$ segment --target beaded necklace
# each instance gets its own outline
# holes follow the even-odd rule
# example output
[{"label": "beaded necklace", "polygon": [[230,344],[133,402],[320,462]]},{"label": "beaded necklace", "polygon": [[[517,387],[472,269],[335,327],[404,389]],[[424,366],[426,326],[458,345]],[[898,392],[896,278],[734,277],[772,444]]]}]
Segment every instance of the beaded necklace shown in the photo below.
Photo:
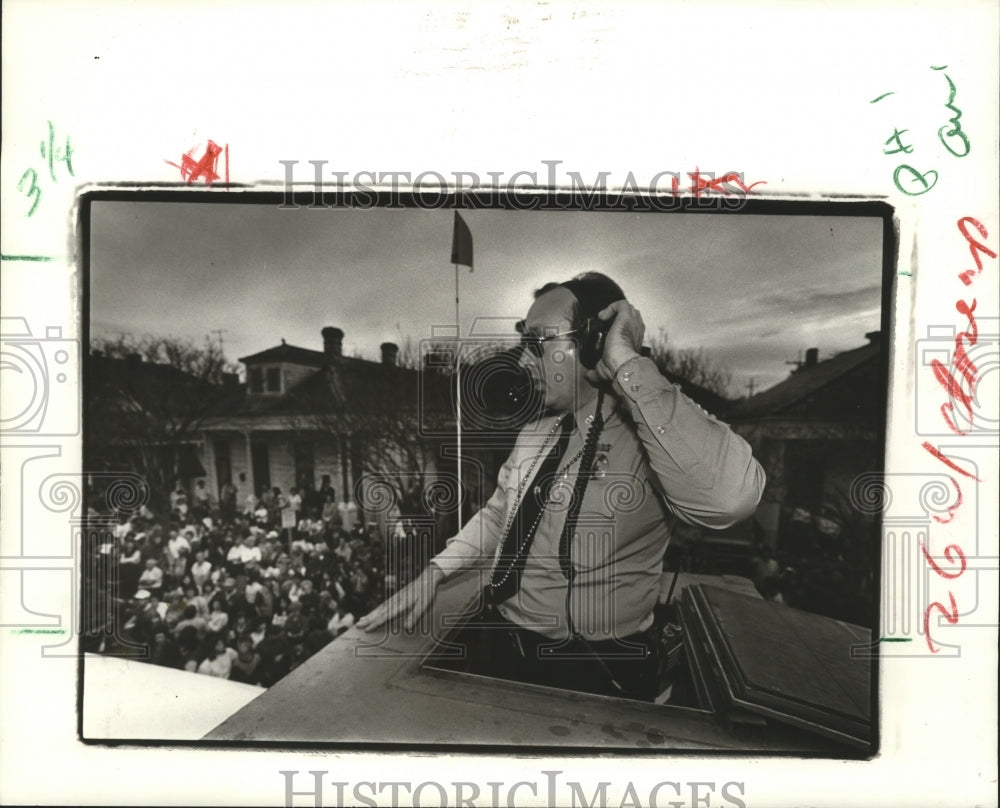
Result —
[{"label": "beaded necklace", "polygon": [[[509,512],[498,554],[508,536],[521,503],[524,491],[539,461],[551,448],[551,441],[567,416],[563,414],[556,421],[548,434],[542,447],[533,459],[526,473],[519,484],[514,503]],[[552,493],[556,486],[552,485],[549,490],[544,503],[529,530],[524,533],[514,558],[519,559],[529,538],[533,535],[547,507],[552,501]],[[584,455],[586,444],[556,473],[555,477],[567,478],[569,469]],[[514,570],[515,564],[511,563],[499,581],[490,581],[490,587],[496,589],[506,581]],[[499,554],[494,560],[493,568],[494,572],[499,562]],[[593,416],[588,416],[586,421],[593,422]],[[617,406],[611,414],[617,411]]]},{"label": "beaded necklace", "polygon": [[[509,512],[498,553],[506,541],[520,506],[525,488],[532,477],[533,473],[541,458],[550,451],[552,439],[566,418],[565,413],[556,420],[546,438],[541,449],[537,452],[524,476],[519,484],[515,500]],[[551,490],[531,527],[523,533],[521,543],[515,554],[514,559],[519,558],[528,540],[533,534],[551,498]],[[512,562],[499,582],[490,581],[490,587],[495,589],[501,586],[509,577],[516,565]],[[577,461],[582,454],[582,449],[576,456],[569,461],[557,475],[566,473],[571,465]],[[499,554],[494,560],[493,570],[499,564]]]}]

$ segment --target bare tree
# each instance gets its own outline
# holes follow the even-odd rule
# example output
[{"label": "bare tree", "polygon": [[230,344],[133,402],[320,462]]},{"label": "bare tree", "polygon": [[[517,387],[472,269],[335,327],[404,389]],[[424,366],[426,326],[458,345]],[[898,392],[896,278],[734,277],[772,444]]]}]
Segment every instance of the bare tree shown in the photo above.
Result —
[{"label": "bare tree", "polygon": [[671,345],[665,329],[661,327],[657,335],[652,337],[647,337],[647,342],[652,350],[651,357],[661,372],[698,385],[724,398],[729,398],[729,389],[732,382],[732,372],[727,366],[714,360],[705,353],[704,349],[676,348]]},{"label": "bare tree", "polygon": [[87,366],[86,435],[87,466],[92,469],[131,470],[144,476],[154,499],[162,502],[180,471],[185,454],[200,438],[200,427],[204,421],[241,397],[242,392],[235,374],[237,367],[226,359],[217,343],[207,339],[202,346],[189,340],[161,336],[120,334],[116,338],[93,338]]}]

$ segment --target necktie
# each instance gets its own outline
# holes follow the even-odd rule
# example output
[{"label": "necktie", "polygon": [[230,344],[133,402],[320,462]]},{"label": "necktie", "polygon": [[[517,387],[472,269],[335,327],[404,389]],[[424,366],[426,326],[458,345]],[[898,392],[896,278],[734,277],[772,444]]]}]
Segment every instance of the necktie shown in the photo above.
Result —
[{"label": "necktie", "polygon": [[[571,543],[573,539],[582,501],[590,478],[597,448],[597,443],[604,426],[604,419],[602,414],[603,392],[599,394],[595,415],[586,436],[578,472],[559,543],[559,556],[560,566],[567,580],[572,584],[574,572],[571,561]],[[570,614],[570,622],[572,627],[572,618]]]},{"label": "necktie", "polygon": [[490,586],[493,602],[499,604],[518,593],[527,557],[536,534],[538,525],[574,425],[573,415],[568,415],[563,418],[559,437],[539,466],[537,473],[522,494],[514,516],[502,541],[499,554],[491,577]]}]

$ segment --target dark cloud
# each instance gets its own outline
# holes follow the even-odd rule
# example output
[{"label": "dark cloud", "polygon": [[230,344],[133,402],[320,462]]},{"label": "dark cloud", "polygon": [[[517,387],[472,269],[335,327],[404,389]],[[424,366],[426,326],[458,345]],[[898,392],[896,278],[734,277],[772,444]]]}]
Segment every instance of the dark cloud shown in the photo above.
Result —
[{"label": "dark cloud", "polygon": [[[92,220],[91,322],[94,329],[175,334],[200,339],[211,329],[225,329],[226,352],[235,357],[262,350],[284,338],[290,343],[319,348],[321,327],[334,324],[346,330],[345,350],[375,357],[380,341],[430,338],[435,327],[454,324],[454,270],[449,261],[453,212],[446,210],[279,210],[277,205],[237,205],[216,203],[95,203]],[[705,348],[729,364],[739,382],[750,371],[777,381],[787,370],[784,361],[810,345],[851,347],[878,323],[881,271],[881,221],[852,218],[508,211],[465,211],[475,244],[475,273],[460,268],[462,322],[466,331],[476,317],[520,318],[539,284],[596,269],[613,275],[642,312],[651,334],[663,328],[675,345]]]}]

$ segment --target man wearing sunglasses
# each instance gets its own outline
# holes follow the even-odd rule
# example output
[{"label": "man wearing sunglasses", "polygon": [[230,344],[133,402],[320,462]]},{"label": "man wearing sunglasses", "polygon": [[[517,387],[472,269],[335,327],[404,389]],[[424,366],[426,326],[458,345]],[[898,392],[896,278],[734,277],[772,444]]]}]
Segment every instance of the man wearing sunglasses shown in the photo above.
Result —
[{"label": "man wearing sunglasses", "polygon": [[522,336],[520,363],[543,406],[543,415],[524,427],[500,472],[496,491],[413,583],[361,620],[358,628],[368,630],[400,618],[409,631],[431,604],[437,585],[446,577],[471,568],[480,570],[485,588],[475,615],[461,636],[468,646],[470,671],[540,684],[646,700],[656,696],[657,642],[654,622],[663,558],[674,524],[679,520],[697,526],[722,529],[753,514],[764,488],[764,473],[744,440],[689,400],[642,353],[644,321],[616,283],[601,273],[588,273],[565,282],[543,285],[518,329]]}]

